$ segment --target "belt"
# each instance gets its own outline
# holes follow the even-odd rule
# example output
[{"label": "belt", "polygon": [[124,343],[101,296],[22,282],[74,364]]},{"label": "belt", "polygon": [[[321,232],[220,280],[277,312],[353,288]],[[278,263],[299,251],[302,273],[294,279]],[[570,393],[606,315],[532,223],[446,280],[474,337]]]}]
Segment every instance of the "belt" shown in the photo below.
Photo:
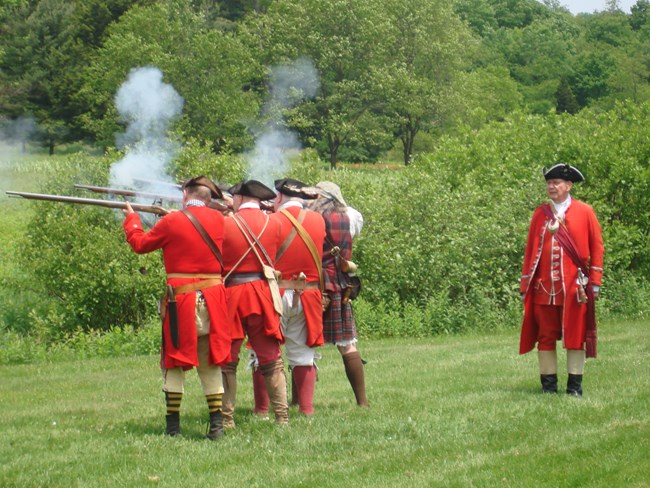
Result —
[{"label": "belt", "polygon": [[211,287],[223,284],[222,278],[220,274],[189,274],[171,273],[167,275],[167,279],[174,278],[206,278],[199,281],[173,287],[174,295],[179,294],[202,290]]},{"label": "belt", "polygon": [[189,278],[212,279],[219,279],[223,276],[221,274],[197,273],[194,274],[190,273],[168,273],[167,276],[168,279],[177,278]]},{"label": "belt", "polygon": [[319,289],[320,287],[319,282],[307,282],[303,280],[279,280],[278,283],[279,288],[284,289],[302,290],[313,289]]},{"label": "belt", "polygon": [[262,273],[254,272],[250,273],[243,273],[233,274],[229,276],[226,280],[225,286],[228,287],[239,285],[251,282],[266,279]]}]

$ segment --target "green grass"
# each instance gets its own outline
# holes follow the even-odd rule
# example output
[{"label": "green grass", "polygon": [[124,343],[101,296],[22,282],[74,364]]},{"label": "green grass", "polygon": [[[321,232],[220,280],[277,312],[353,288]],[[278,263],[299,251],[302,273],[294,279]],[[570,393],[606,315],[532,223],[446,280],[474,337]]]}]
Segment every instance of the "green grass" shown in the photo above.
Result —
[{"label": "green grass", "polygon": [[[284,428],[253,418],[250,374],[240,365],[237,428],[216,444],[203,439],[208,414],[195,372],[190,372],[182,409],[182,439],[164,437],[164,409],[157,360],[154,356],[41,363],[0,367],[0,397],[3,403],[0,424],[0,486],[281,486],[286,487],[409,486],[530,486],[569,487],[650,486],[650,391],[648,321],[601,323],[598,359],[587,361],[583,399],[540,394],[535,355],[517,356],[518,333],[514,330],[485,335],[444,336],[425,340],[365,340],[359,345],[365,359],[370,410],[357,409],[338,354],[333,348],[324,348],[315,400],[316,415],[309,421],[291,410],[291,426]],[[562,361],[559,376],[566,378]]]}]

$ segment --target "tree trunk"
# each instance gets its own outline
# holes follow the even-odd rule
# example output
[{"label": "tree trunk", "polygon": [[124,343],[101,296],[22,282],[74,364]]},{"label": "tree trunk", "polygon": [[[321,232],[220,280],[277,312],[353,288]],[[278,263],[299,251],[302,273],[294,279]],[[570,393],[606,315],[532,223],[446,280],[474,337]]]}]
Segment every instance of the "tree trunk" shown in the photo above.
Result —
[{"label": "tree trunk", "polygon": [[337,150],[335,149],[331,149],[330,152],[330,169],[336,169],[337,165]]},{"label": "tree trunk", "polygon": [[411,163],[412,159],[414,140],[417,132],[411,129],[407,129],[404,135],[401,139],[403,144],[403,153],[404,163],[406,167]]},{"label": "tree trunk", "polygon": [[409,116],[409,122],[404,129],[403,134],[401,138],[403,145],[403,155],[405,166],[407,166],[411,163],[413,151],[414,141],[419,130],[420,125],[418,118],[412,119]]},{"label": "tree trunk", "polygon": [[328,135],[328,145],[330,157],[330,169],[334,170],[337,166],[337,159],[338,149],[340,145],[340,141],[335,137]]}]

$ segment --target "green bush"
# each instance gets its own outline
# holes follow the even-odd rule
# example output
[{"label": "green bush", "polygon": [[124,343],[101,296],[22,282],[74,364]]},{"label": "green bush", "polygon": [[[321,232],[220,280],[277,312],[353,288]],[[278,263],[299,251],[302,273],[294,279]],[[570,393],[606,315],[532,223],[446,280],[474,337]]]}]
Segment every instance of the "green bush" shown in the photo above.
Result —
[{"label": "green bush", "polygon": [[[650,264],[650,141],[646,128],[650,119],[650,107],[625,104],[608,113],[582,112],[574,116],[536,116],[513,114],[505,121],[484,126],[481,130],[461,130],[456,137],[441,138],[432,152],[407,166],[389,170],[375,166],[330,171],[313,151],[306,151],[293,160],[289,175],[313,184],[322,179],[338,182],[348,203],[362,212],[366,225],[354,245],[353,259],[359,266],[364,291],[354,307],[361,335],[417,337],[520,325],[521,303],[518,292],[522,258],[529,221],[534,208],[546,199],[541,169],[560,161],[578,165],[588,180],[574,187],[573,195],[592,205],[600,218],[606,247],[605,278],[598,308],[603,315],[648,315]],[[124,241],[119,211],[40,202],[18,257],[31,293],[42,289],[42,300],[25,319],[25,311],[16,312],[45,343],[67,340],[88,351],[94,347],[119,348],[110,344],[113,339],[122,344],[131,334],[115,339],[121,332],[155,321],[157,303],[165,279],[160,254],[135,255]],[[231,183],[245,176],[245,164],[242,158],[228,155],[214,156],[206,145],[190,139],[172,168],[179,179],[200,173]],[[52,193],[69,193],[74,181],[104,183],[112,159],[73,156],[51,166],[45,190]],[[78,331],[110,332],[110,338],[85,345]]]},{"label": "green bush", "polygon": [[588,181],[574,186],[573,195],[594,206],[602,226],[606,250],[604,285],[599,306],[603,313],[643,315],[647,303],[645,291],[650,273],[650,187],[650,140],[645,129],[650,118],[650,106],[621,105],[614,113],[598,114],[585,111],[576,116],[546,117],[513,114],[506,122],[490,124],[481,130],[461,132],[458,137],[441,139],[435,151],[398,171],[344,171],[322,176],[338,182],[349,204],[362,211],[366,224],[353,252],[364,283],[363,299],[372,305],[357,304],[357,319],[368,333],[383,335],[453,332],[473,328],[520,324],[519,279],[527,229],[533,209],[546,199],[541,169],[561,160],[579,166]]},{"label": "green bush", "polygon": [[160,347],[160,322],[154,321],[137,328],[132,326],[115,327],[105,332],[78,330],[72,333],[65,335],[57,341],[46,343],[38,332],[24,334],[7,330],[0,330],[0,365],[19,364],[25,364],[39,361],[47,362],[96,357],[118,357],[157,354]]}]

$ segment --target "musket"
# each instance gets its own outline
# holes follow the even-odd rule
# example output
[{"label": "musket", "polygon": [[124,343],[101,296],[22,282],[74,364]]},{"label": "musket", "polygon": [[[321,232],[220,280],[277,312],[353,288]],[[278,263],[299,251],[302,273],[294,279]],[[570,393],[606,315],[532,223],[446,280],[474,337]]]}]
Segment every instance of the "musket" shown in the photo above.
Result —
[{"label": "musket", "polygon": [[[107,200],[82,198],[66,196],[34,193],[10,191],[6,191],[6,195],[17,197],[19,196],[28,199],[63,202],[64,203],[73,203],[99,206],[117,209],[126,209],[126,202],[122,202]],[[160,206],[154,205],[147,205],[130,203],[133,210],[137,212],[151,213],[162,216],[166,215],[169,211]]]},{"label": "musket", "polygon": [[153,180],[138,178],[133,178],[132,182],[138,182],[142,183],[146,186],[153,187],[168,187],[172,189],[180,191],[182,189],[182,185],[175,183]]},{"label": "musket", "polygon": [[97,193],[134,197],[149,198],[156,200],[166,200],[172,202],[182,202],[182,196],[167,195],[163,195],[135,190],[113,188],[89,185],[75,184],[74,187],[80,189],[88,190]]},{"label": "musket", "polygon": [[[165,200],[176,203],[182,203],[183,199],[181,196],[163,195],[153,193],[143,192],[136,190],[121,189],[106,187],[95,186],[91,185],[75,184],[75,188],[83,189],[99,193],[133,197],[150,198],[157,200]],[[233,208],[226,203],[219,202],[218,200],[212,199],[208,206],[209,207],[223,212],[227,212]]]}]

